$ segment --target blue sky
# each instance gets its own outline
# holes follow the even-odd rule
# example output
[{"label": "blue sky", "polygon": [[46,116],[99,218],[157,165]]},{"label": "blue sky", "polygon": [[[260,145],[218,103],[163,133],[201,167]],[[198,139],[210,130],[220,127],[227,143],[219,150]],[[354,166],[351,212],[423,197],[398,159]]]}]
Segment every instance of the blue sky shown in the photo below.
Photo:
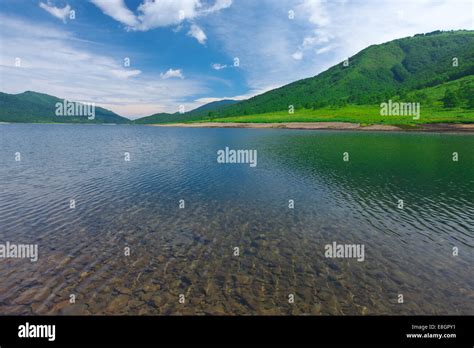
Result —
[{"label": "blue sky", "polygon": [[[67,99],[94,103],[131,118],[162,112],[176,112],[182,104],[188,111],[208,102],[225,98],[244,99],[302,78],[313,76],[370,45],[434,30],[474,29],[474,2],[470,0],[416,0],[404,1],[382,0],[110,0],[0,0],[0,90],[11,94],[31,90],[46,93]],[[240,66],[233,66],[237,57]],[[76,18],[70,18],[73,10]]]}]

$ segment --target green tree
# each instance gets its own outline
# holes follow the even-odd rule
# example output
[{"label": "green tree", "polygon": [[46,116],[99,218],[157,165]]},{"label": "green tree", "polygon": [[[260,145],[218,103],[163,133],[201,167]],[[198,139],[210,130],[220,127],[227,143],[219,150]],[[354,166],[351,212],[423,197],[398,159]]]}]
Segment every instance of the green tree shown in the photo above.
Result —
[{"label": "green tree", "polygon": [[458,105],[459,103],[459,99],[456,93],[449,89],[447,89],[443,98],[442,99],[444,107],[445,108],[452,108]]},{"label": "green tree", "polygon": [[404,101],[406,100],[407,96],[407,91],[403,89],[402,88],[399,92],[399,100]]},{"label": "green tree", "polygon": [[474,109],[474,85],[466,83],[466,81],[463,81],[458,91],[458,94],[462,101],[466,101],[466,107],[470,109]]},{"label": "green tree", "polygon": [[468,109],[474,109],[474,93],[471,93],[471,94],[467,96],[467,103],[466,105]]},{"label": "green tree", "polygon": [[415,92],[414,96],[416,100],[417,101],[421,103],[426,101],[428,98],[427,94],[423,92],[422,92],[419,91]]}]

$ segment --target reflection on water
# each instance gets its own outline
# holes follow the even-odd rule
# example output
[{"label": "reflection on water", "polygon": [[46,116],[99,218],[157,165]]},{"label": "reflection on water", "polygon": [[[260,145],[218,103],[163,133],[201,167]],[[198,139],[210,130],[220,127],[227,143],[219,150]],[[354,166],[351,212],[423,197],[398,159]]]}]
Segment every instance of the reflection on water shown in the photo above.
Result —
[{"label": "reflection on water", "polygon": [[[128,126],[0,125],[0,172],[2,179],[0,194],[0,242],[35,243],[39,244],[39,260],[0,259],[0,314],[474,314],[473,252],[474,248],[474,137],[465,135],[403,134],[238,129],[195,129]],[[216,152],[226,146],[235,149],[258,149],[258,166],[217,164]],[[365,245],[365,262],[347,258],[325,258],[324,246],[334,242]],[[21,152],[22,162],[14,162],[14,152]],[[459,162],[452,162],[452,152],[459,152]],[[343,162],[342,152],[349,152],[349,162]],[[69,209],[70,199],[76,200],[76,209]],[[289,199],[295,200],[295,209],[288,209]],[[69,304],[70,294],[76,295],[76,304]],[[130,152],[131,162],[124,161],[124,152]],[[288,294],[293,294],[296,302],[288,304]],[[398,200],[403,200],[404,209],[397,209]],[[185,209],[179,209],[180,199],[185,200]],[[403,294],[404,304],[398,303],[398,294]],[[453,247],[459,248],[459,256],[453,256]],[[179,302],[179,294],[184,295],[184,303]],[[131,256],[123,255],[128,246]],[[234,255],[237,246],[241,255]]]}]

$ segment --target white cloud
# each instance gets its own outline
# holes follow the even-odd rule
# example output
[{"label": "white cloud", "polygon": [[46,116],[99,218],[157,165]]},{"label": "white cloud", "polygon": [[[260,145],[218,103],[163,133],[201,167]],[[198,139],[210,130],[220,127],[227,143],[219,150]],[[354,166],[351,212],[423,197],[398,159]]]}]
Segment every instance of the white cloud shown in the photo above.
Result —
[{"label": "white cloud", "polygon": [[227,65],[218,63],[215,63],[211,64],[211,67],[215,70],[221,70],[227,68]]},{"label": "white cloud", "polygon": [[139,23],[133,12],[129,9],[127,7],[124,0],[89,0],[94,4],[101,9],[103,13],[124,24],[130,27],[133,27],[139,24]]},{"label": "white cloud", "polygon": [[70,14],[71,8],[69,4],[66,4],[66,6],[62,8],[55,7],[49,0],[47,3],[39,2],[39,6],[55,17],[61,20],[65,23],[66,23],[66,19],[69,14]]},{"label": "white cloud", "polygon": [[210,97],[208,98],[200,98],[195,100],[196,104],[197,102],[199,106],[200,106],[213,102],[229,99],[232,99],[230,98],[214,98]]},{"label": "white cloud", "polygon": [[132,70],[122,69],[111,69],[110,72],[115,76],[121,79],[126,79],[130,77],[139,76],[137,75],[141,74],[141,71],[136,69]]},{"label": "white cloud", "polygon": [[315,25],[319,27],[323,27],[329,25],[331,22],[331,20],[326,7],[325,6],[326,0],[304,0],[297,8],[297,13],[309,14],[309,21]]},{"label": "white cloud", "polygon": [[321,54],[329,52],[335,48],[336,47],[332,45],[328,45],[317,49],[315,52],[317,54]]},{"label": "white cloud", "polygon": [[301,60],[303,57],[303,52],[301,50],[297,50],[296,52],[292,54],[292,58],[296,60]]},{"label": "white cloud", "polygon": [[[136,10],[139,14],[136,14],[125,5],[124,0],[89,0],[103,11],[107,15],[127,26],[128,30],[146,31],[152,29],[177,25],[186,20],[192,20],[198,17],[207,15],[227,8],[232,5],[232,0],[216,0],[211,6],[204,6],[200,0],[145,0],[140,4]],[[202,33],[199,40],[203,39]]]},{"label": "white cloud", "polygon": [[199,8],[201,5],[199,0],[160,0],[156,1],[150,0],[146,0],[138,6],[139,17],[137,17],[140,23],[134,28],[143,31],[160,27],[165,27],[179,24],[183,21],[193,19],[198,15]]},{"label": "white cloud", "polygon": [[209,103],[224,100],[235,100],[240,101],[249,99],[257,95],[259,95],[266,92],[278,87],[280,87],[276,85],[272,85],[267,87],[263,89],[254,89],[245,94],[232,96],[220,97],[209,97],[199,98],[195,100],[195,101],[188,110],[192,110],[193,109]]},{"label": "white cloud", "polygon": [[205,44],[207,37],[203,30],[198,26],[194,24],[192,24],[188,33],[187,34],[188,36],[193,37],[201,44]]},{"label": "white cloud", "polygon": [[219,11],[223,9],[229,8],[232,4],[232,0],[216,0],[216,2],[210,7],[201,11],[204,14],[208,14],[210,13]]},{"label": "white cloud", "polygon": [[[331,24],[331,20],[329,12],[325,6],[325,0],[304,0],[301,4],[296,7],[298,13],[302,13],[304,18],[311,24],[314,25],[313,32],[309,35],[304,37],[302,44],[298,47],[298,51],[293,56],[294,59],[299,60],[303,60],[304,52],[320,44],[329,42],[332,37],[329,31],[325,31],[324,28]],[[315,50],[317,55],[325,52],[330,49],[326,47]]]},{"label": "white cloud", "polygon": [[161,73],[160,76],[162,79],[177,78],[184,79],[181,69],[175,69],[177,70],[170,69],[164,73]]},{"label": "white cloud", "polygon": [[248,92],[248,93],[237,95],[221,97],[207,97],[196,99],[195,101],[200,103],[205,104],[216,101],[227,100],[246,100],[274,89],[280,87],[277,85],[273,85],[262,89],[253,89]]}]

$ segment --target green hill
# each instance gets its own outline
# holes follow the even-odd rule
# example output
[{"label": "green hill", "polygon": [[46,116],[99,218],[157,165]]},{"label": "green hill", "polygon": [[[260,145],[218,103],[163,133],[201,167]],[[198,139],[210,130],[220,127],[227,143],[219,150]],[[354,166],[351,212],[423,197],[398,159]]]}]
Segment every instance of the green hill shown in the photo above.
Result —
[{"label": "green hill", "polygon": [[138,119],[133,122],[136,124],[152,124],[165,123],[186,122],[192,119],[200,119],[212,117],[219,115],[219,111],[227,106],[232,105],[238,103],[238,101],[234,100],[225,99],[223,100],[208,103],[191,111],[184,113],[176,113],[172,114],[166,113],[159,113],[149,116]]},{"label": "green hill", "polygon": [[[359,104],[357,105],[377,104],[397,94],[436,85],[465,76],[474,74],[474,31],[457,31],[453,32],[438,32],[395,40],[381,45],[370,46],[349,59],[349,65],[346,67],[341,63],[314,77],[298,81],[255,97],[235,105],[230,106],[222,110],[221,116],[231,116],[262,113],[266,112],[288,110],[289,105],[293,105],[296,109],[303,108],[316,108],[330,105]],[[458,58],[458,67],[453,67],[453,57]]]},{"label": "green hill", "polygon": [[[298,81],[238,103],[218,108],[212,115],[194,114],[189,113],[173,117],[162,115],[153,119],[154,123],[186,122],[195,121],[224,121],[228,118],[251,122],[265,113],[265,120],[273,114],[286,115],[278,122],[299,121],[298,115],[305,114],[304,121],[317,121],[322,114],[328,119],[332,116],[334,121],[344,115],[344,110],[353,116],[352,121],[357,117],[366,115],[353,110],[373,110],[370,114],[379,115],[379,104],[390,99],[420,102],[426,111],[445,115],[454,110],[444,110],[442,100],[447,86],[454,82],[451,87],[455,87],[457,80],[474,75],[474,31],[460,30],[447,32],[438,31],[395,40],[379,45],[373,45],[350,57],[348,67],[341,63],[316,76]],[[467,107],[468,93],[466,87],[459,95],[459,108]],[[288,112],[290,104],[295,108],[295,114],[290,115]],[[469,116],[473,111],[457,110]],[[459,65],[453,67],[454,57]]]},{"label": "green hill", "polygon": [[224,99],[222,100],[208,103],[191,111],[186,113],[186,115],[190,117],[203,116],[211,116],[215,113],[227,106],[235,104],[240,102],[236,100]]},{"label": "green hill", "polygon": [[153,115],[140,118],[133,121],[134,124],[153,124],[164,123],[168,123],[179,122],[177,121],[180,117],[184,117],[181,114],[177,113],[173,114],[165,113],[156,113],[158,114],[153,114]]},{"label": "green hill", "polygon": [[56,116],[56,103],[63,103],[63,99],[45,94],[28,91],[20,94],[14,94],[0,93],[0,122],[18,122],[41,123],[115,123],[120,124],[129,123],[130,120],[103,108],[95,107],[95,118],[90,120],[86,117],[82,116]]}]

